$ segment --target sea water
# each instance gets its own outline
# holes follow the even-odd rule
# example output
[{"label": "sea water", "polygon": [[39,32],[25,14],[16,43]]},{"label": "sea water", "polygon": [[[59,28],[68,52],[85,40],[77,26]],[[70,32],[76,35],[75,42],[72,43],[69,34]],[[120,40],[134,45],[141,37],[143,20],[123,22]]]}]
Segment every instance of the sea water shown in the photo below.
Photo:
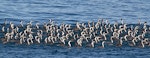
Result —
[{"label": "sea water", "polygon": [[[117,22],[115,21],[119,22],[121,18],[122,19],[128,24],[137,24],[139,18],[142,22],[148,22],[149,25],[150,21],[150,0],[73,0],[75,1],[67,0],[0,0],[0,23],[2,24],[5,20],[6,19],[7,21],[11,21],[15,24],[18,24],[20,21],[21,20],[25,22],[26,23],[32,20],[34,24],[38,22],[42,24],[43,22],[47,22],[50,18],[51,19],[56,22],[55,23],[59,24],[64,23],[69,24],[73,24],[77,22],[80,22],[97,21],[97,19],[105,19],[109,20],[110,23]],[[0,58],[149,58],[150,56],[150,54],[149,47],[144,48],[130,47],[126,46],[120,47],[114,47],[96,48],[87,48],[83,47],[79,48],[74,47],[70,48],[54,46],[44,45],[29,45],[31,46],[24,45],[4,44],[0,43]],[[3,36],[2,34],[1,37]]]}]

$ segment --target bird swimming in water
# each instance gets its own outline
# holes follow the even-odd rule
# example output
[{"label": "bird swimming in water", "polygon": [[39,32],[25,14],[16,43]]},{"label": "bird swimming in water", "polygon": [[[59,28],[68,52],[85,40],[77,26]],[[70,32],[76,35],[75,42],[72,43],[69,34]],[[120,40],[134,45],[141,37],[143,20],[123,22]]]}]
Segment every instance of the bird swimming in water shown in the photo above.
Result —
[{"label": "bird swimming in water", "polygon": [[[77,22],[75,25],[69,24],[64,24],[64,23],[60,25],[55,24],[52,20],[49,20],[49,22],[45,22],[44,24],[36,23],[32,23],[33,21],[28,22],[30,23],[24,23],[23,25],[23,21],[20,21],[20,27],[11,22],[9,23],[6,21],[3,23],[6,24],[1,27],[1,32],[4,36],[5,37],[1,38],[1,41],[6,44],[9,43],[15,43],[19,42],[21,44],[27,44],[29,45],[38,43],[39,44],[43,44],[41,43],[54,45],[61,46],[76,47],[76,46],[80,47],[84,47],[90,45],[90,47],[97,48],[95,47],[103,48],[106,46],[120,46],[118,47],[124,46],[127,41],[128,45],[129,46],[136,47],[138,46],[143,48],[148,46],[149,45],[150,47],[150,38],[147,37],[148,33],[150,30],[150,28],[148,24],[147,24],[148,22],[141,23],[143,22],[139,21],[139,23],[140,25],[135,25],[137,26],[126,24],[122,18],[121,21],[122,22],[115,22],[113,25],[113,23],[111,24],[107,19],[104,23],[104,19],[100,20],[96,21],[98,22],[92,22],[88,21],[88,23],[81,23]],[[143,24],[144,25],[142,27],[141,24]],[[96,46],[100,44],[102,45],[98,46]],[[7,25],[9,26],[6,26]],[[76,44],[73,44],[74,43]]]}]

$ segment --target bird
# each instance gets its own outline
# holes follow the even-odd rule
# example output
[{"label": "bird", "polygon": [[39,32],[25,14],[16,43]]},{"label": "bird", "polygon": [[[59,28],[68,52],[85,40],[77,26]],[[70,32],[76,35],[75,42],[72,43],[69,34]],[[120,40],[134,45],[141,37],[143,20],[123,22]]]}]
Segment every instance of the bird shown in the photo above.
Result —
[{"label": "bird", "polygon": [[101,44],[102,45],[97,48],[105,48],[105,44],[104,46],[105,42],[106,41],[102,41]]},{"label": "bird", "polygon": [[3,25],[2,30],[2,32],[5,32],[5,27]]},{"label": "bird", "polygon": [[93,49],[95,46],[94,47],[95,41],[93,40],[92,39],[91,46]]},{"label": "bird", "polygon": [[23,22],[21,19],[20,23],[20,27],[24,27]]},{"label": "bird", "polygon": [[145,47],[144,40],[141,40],[139,47],[142,48],[144,48]]},{"label": "bird", "polygon": [[69,48],[72,47],[71,42],[73,41],[69,40],[68,42]]},{"label": "bird", "polygon": [[39,29],[39,23],[36,23],[36,29]]},{"label": "bird", "polygon": [[121,24],[124,24],[124,20],[122,18],[121,20]]}]

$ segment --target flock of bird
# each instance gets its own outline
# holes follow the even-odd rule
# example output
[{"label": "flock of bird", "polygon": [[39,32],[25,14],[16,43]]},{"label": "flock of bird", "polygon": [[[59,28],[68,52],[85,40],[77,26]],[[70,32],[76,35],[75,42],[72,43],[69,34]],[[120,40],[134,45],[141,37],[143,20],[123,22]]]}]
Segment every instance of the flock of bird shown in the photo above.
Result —
[{"label": "flock of bird", "polygon": [[82,23],[76,22],[76,24],[75,25],[67,24],[56,25],[53,20],[49,20],[49,22],[44,22],[46,23],[42,24],[37,23],[33,25],[31,20],[29,23],[23,24],[24,22],[22,21],[21,20],[19,25],[16,25],[11,22],[7,23],[7,21],[3,22],[5,23],[1,25],[1,32],[4,36],[0,38],[1,42],[4,44],[8,43],[23,44],[30,45],[35,44],[39,44],[54,45],[58,46],[77,47],[93,47],[103,48],[106,46],[114,46],[119,47],[124,46],[141,47],[141,48],[148,47],[150,46],[150,37],[148,37],[148,36],[150,32],[150,28],[148,24],[147,26],[147,22],[143,22],[143,23],[139,20],[138,24],[134,25],[127,24],[121,19],[120,23],[116,22],[112,24],[111,24],[106,20],[101,19],[96,22],[94,22]]}]

